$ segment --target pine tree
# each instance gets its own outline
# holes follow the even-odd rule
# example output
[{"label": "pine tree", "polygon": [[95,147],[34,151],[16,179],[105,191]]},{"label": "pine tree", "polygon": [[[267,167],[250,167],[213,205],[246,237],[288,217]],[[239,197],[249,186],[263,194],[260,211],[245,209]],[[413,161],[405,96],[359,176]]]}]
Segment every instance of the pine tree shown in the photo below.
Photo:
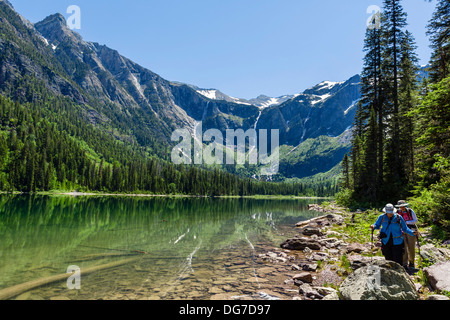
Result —
[{"label": "pine tree", "polygon": [[[427,87],[427,93],[423,99],[423,102],[411,112],[415,118],[417,124],[415,152],[417,155],[417,162],[416,171],[419,178],[415,188],[419,201],[425,201],[431,203],[430,208],[424,215],[427,221],[441,227],[450,235],[450,205],[449,201],[450,179],[450,111],[450,76],[436,84],[433,84]],[[420,200],[422,194],[426,196]],[[440,228],[435,228],[435,230],[440,230]]]},{"label": "pine tree", "polygon": [[376,162],[378,164],[376,184],[381,185],[383,181],[384,169],[383,171],[384,148],[384,128],[383,121],[385,112],[384,107],[383,81],[382,66],[382,45],[381,37],[383,34],[382,28],[368,28],[366,32],[366,36],[364,48],[366,55],[364,59],[364,66],[362,74],[361,90],[363,106],[358,116],[360,118],[362,114],[365,124],[369,118],[372,108],[376,115],[378,131],[377,138],[377,144],[375,144]]},{"label": "pine tree", "polygon": [[415,50],[417,49],[413,36],[409,31],[406,31],[401,40],[401,60],[399,76],[400,77],[399,90],[399,124],[400,136],[398,149],[401,161],[401,176],[402,184],[408,186],[413,182],[414,166],[414,123],[412,117],[408,116],[411,111],[418,104],[417,92],[418,88],[417,77],[417,73],[419,70],[417,66],[418,60]]},{"label": "pine tree", "polygon": [[0,133],[0,172],[8,161],[8,154],[9,150],[8,147],[7,142],[3,134]]},{"label": "pine tree", "polygon": [[27,147],[25,153],[25,159],[26,167],[23,186],[22,189],[23,190],[27,192],[35,192],[36,190],[35,176],[36,168],[36,153],[35,148],[31,143],[30,147]]},{"label": "pine tree", "polygon": [[361,194],[361,190],[363,189],[362,184],[362,169],[361,162],[362,154],[361,149],[362,145],[361,136],[355,136],[352,143],[351,156],[351,170],[352,184],[355,197]]},{"label": "pine tree", "polygon": [[340,187],[343,189],[350,189],[350,166],[348,154],[345,154],[342,163],[342,176],[340,184]]},{"label": "pine tree", "polygon": [[446,0],[438,0],[435,12],[427,27],[427,34],[430,38],[431,44],[431,48],[433,49],[431,61],[430,75],[433,83],[437,83],[448,77],[450,74],[450,1]]},{"label": "pine tree", "polygon": [[450,159],[450,112],[447,111],[450,109],[450,76],[437,84],[432,85],[430,91],[424,99],[423,103],[416,108],[412,113],[415,115],[418,128],[417,149],[416,153],[420,155],[419,162],[419,174],[421,178],[421,186],[426,188],[440,181],[443,175],[439,165],[436,164],[443,159]]},{"label": "pine tree", "polygon": [[377,134],[378,132],[376,115],[375,111],[372,107],[371,111],[370,116],[367,127],[367,130],[364,136],[364,142],[363,153],[361,162],[362,166],[362,174],[361,178],[362,182],[362,192],[361,196],[366,199],[370,201],[376,201],[378,198],[378,189],[383,186],[376,183],[378,177],[377,166],[377,147],[378,139]]},{"label": "pine tree", "polygon": [[388,161],[387,166],[390,170],[391,175],[390,180],[398,181],[400,178],[400,157],[398,148],[400,143],[399,120],[399,73],[401,62],[401,47],[400,43],[403,36],[403,30],[406,26],[406,15],[401,4],[401,0],[384,0],[384,10],[382,20],[383,43],[382,44],[382,65],[384,84],[384,94],[387,99],[384,107],[387,112],[385,116],[390,118],[391,125],[390,130],[389,128],[392,141],[388,144],[390,148],[387,155]]},{"label": "pine tree", "polygon": [[409,113],[412,114],[417,125],[416,135],[417,139],[415,152],[419,155],[417,172],[419,176],[419,186],[422,188],[427,188],[439,182],[447,172],[441,168],[444,167],[438,163],[449,161],[450,153],[450,112],[447,112],[450,108],[450,4],[448,0],[439,0],[432,18],[427,27],[427,35],[430,37],[431,47],[433,49],[431,61],[430,81],[425,78],[422,83],[420,94],[422,98],[422,104],[420,104]]},{"label": "pine tree", "polygon": [[361,92],[362,98],[361,100],[366,107],[363,118],[366,121],[370,116],[370,109],[374,108],[376,112],[380,107],[379,105],[381,100],[380,93],[381,71],[381,29],[373,28],[367,28],[366,35],[364,42],[364,47],[363,51],[366,53],[363,60],[364,64],[361,76]]}]

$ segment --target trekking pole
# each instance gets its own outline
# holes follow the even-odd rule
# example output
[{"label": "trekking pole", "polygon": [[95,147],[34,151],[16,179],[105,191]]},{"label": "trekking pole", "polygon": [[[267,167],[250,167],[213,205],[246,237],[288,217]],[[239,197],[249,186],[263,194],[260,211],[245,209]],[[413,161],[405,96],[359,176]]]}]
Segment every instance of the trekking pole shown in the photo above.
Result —
[{"label": "trekking pole", "polygon": [[371,236],[371,263],[373,263],[373,244],[374,240],[373,237],[374,233],[374,229],[372,227]]}]

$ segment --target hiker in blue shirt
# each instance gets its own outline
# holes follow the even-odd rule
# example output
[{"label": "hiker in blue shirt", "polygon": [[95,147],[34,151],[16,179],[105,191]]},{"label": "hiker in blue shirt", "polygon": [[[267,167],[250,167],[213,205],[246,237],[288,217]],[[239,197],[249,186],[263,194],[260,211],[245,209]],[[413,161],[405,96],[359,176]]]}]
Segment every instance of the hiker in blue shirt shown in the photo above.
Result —
[{"label": "hiker in blue shirt", "polygon": [[392,204],[387,204],[383,210],[385,213],[379,216],[375,224],[371,226],[372,230],[377,230],[381,228],[380,234],[380,238],[382,242],[382,253],[386,260],[394,261],[402,265],[404,249],[404,241],[403,232],[412,236],[417,236],[417,231],[412,231],[406,224],[404,219],[400,215],[396,214],[396,210]]}]

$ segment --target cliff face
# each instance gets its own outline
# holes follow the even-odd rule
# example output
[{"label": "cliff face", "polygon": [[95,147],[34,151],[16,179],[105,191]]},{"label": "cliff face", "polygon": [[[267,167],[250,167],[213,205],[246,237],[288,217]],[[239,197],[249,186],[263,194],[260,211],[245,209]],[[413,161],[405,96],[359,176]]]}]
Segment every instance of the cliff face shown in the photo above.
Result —
[{"label": "cliff face", "polygon": [[324,82],[310,89],[290,100],[278,106],[272,107],[267,109],[263,112],[257,127],[268,129],[272,127],[280,128],[280,133],[282,144],[297,145],[309,138],[316,138],[323,135],[336,137],[345,132],[352,124],[356,107],[356,103],[360,97],[359,88],[360,76],[355,76],[345,82],[339,83]]},{"label": "cliff face", "polygon": [[[359,98],[359,76],[353,77],[347,81],[335,83],[326,81],[300,94],[273,98],[263,96],[250,100],[229,97],[215,89],[214,95],[191,85],[171,82],[125,57],[115,50],[99,44],[85,41],[79,34],[69,29],[64,17],[60,14],[52,15],[34,25],[22,17],[5,1],[0,1],[0,93],[20,102],[39,101],[38,87],[43,87],[52,94],[69,99],[85,110],[87,121],[129,141],[144,146],[149,137],[164,144],[170,143],[171,134],[175,129],[186,128],[193,130],[197,122],[202,121],[204,131],[213,128],[225,133],[226,129],[280,129],[280,143],[291,149],[310,139],[316,139],[322,136],[335,137],[342,135],[352,124],[355,103]],[[286,168],[291,168],[294,151]],[[339,151],[333,162],[339,158],[343,151]],[[312,173],[308,171],[301,176]]]}]

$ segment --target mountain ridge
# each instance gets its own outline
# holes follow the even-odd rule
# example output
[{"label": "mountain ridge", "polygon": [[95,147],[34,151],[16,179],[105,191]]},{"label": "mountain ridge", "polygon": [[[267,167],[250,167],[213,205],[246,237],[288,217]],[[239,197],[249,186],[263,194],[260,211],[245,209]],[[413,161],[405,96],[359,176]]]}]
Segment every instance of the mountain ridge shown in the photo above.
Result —
[{"label": "mountain ridge", "polygon": [[338,137],[352,124],[351,104],[357,97],[353,86],[357,86],[357,78],[335,83],[325,81],[312,87],[301,94],[281,96],[277,101],[262,95],[250,102],[243,99],[229,97],[229,101],[216,99],[218,95],[208,97],[208,92],[198,93],[202,90],[194,86],[166,80],[150,70],[121,55],[118,51],[97,43],[84,41],[81,36],[67,27],[65,19],[61,14],[54,14],[35,24],[26,24],[21,16],[14,11],[3,8],[0,17],[10,22],[2,28],[11,35],[9,39],[0,39],[0,48],[7,48],[1,59],[0,80],[2,94],[24,102],[36,99],[32,92],[15,91],[17,82],[22,80],[23,73],[30,82],[40,81],[53,93],[70,99],[82,107],[87,121],[111,134],[118,139],[145,147],[156,141],[169,145],[171,134],[175,129],[186,128],[192,131],[200,121],[204,130],[216,128],[223,132],[229,129],[280,129],[281,144],[294,148],[309,139],[316,139],[322,136]]}]

